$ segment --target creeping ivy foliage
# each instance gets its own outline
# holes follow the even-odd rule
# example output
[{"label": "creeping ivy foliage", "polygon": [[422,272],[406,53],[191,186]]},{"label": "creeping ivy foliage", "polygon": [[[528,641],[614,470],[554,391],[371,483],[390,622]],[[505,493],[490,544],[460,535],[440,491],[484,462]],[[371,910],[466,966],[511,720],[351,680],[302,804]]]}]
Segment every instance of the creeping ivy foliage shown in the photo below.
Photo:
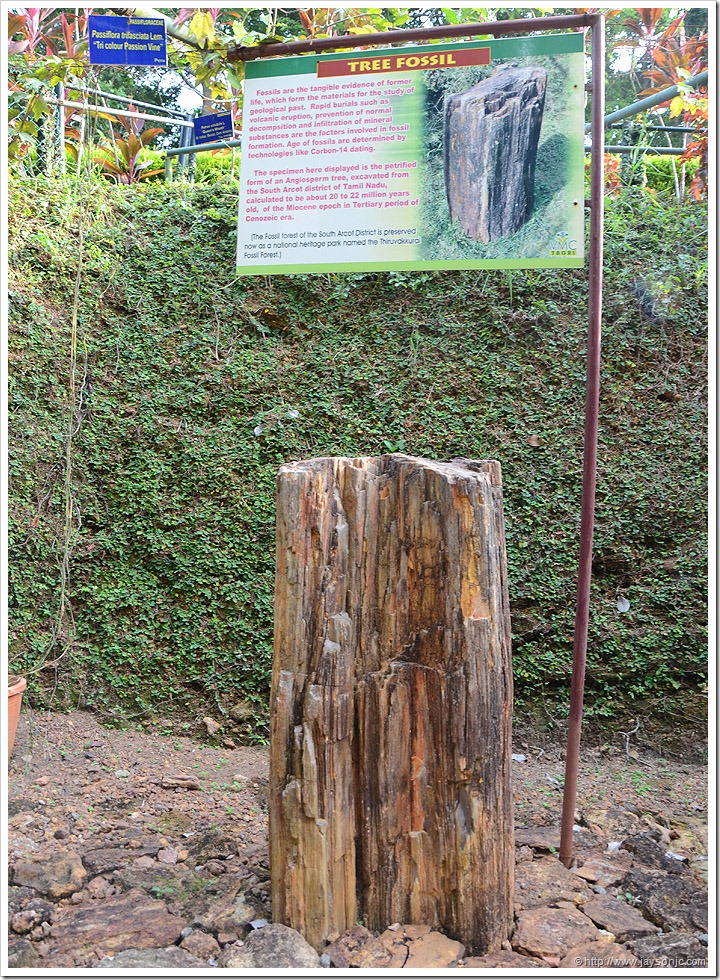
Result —
[{"label": "creeping ivy foliage", "polygon": [[[517,704],[562,716],[569,692],[580,512],[587,285],[584,271],[439,272],[234,278],[236,190],[224,185],[79,186],[42,179],[12,183],[10,253],[10,666],[29,675],[35,704],[79,704],[131,720],[172,713],[193,718],[247,699],[258,708],[247,737],[263,737],[271,666],[275,480],[281,463],[321,455],[357,455],[399,451],[435,458],[495,458],[502,461]],[[596,528],[586,703],[590,714],[655,713],[680,726],[699,709],[706,677],[705,578],[706,539],[705,206],[627,189],[607,202],[604,345]],[[68,351],[79,246],[77,215],[87,213],[78,315],[79,361],[72,456],[73,534],[63,533],[64,442],[68,425]],[[68,549],[70,614],[58,625],[59,567]]]}]

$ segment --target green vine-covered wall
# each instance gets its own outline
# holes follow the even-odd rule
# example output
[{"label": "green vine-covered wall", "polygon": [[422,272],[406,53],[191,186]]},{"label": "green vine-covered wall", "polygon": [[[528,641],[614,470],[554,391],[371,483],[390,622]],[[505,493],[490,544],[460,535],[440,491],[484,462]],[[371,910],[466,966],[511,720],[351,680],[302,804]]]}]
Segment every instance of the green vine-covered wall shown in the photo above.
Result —
[{"label": "green vine-covered wall", "polygon": [[[250,703],[242,733],[251,740],[264,737],[272,647],[275,477],[282,462],[326,454],[359,455],[399,451],[442,459],[460,456],[499,459],[503,466],[517,703],[561,717],[568,697],[579,526],[587,285],[585,272],[450,272],[234,278],[236,192],[231,184],[116,187],[20,179],[10,187],[10,668],[28,674],[34,704],[83,705],[131,723],[162,716],[221,716],[240,700]],[[706,676],[706,213],[705,208],[628,190],[608,203],[598,495],[588,668],[589,714],[652,714],[680,727],[700,709]]]}]

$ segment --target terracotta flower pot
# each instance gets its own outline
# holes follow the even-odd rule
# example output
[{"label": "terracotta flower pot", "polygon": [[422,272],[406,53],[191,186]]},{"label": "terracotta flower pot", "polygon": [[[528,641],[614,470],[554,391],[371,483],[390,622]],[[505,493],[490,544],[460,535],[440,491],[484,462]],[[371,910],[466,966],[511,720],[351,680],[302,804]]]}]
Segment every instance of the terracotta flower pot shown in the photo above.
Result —
[{"label": "terracotta flower pot", "polygon": [[22,695],[27,685],[26,678],[10,675],[8,679],[8,758],[12,752],[16,732],[19,718],[22,699]]}]

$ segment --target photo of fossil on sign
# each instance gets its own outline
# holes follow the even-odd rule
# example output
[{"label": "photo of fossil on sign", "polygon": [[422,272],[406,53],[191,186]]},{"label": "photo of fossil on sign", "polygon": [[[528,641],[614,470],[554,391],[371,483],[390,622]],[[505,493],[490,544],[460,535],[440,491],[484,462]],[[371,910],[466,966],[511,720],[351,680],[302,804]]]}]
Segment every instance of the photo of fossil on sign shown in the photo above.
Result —
[{"label": "photo of fossil on sign", "polygon": [[502,65],[486,80],[466,91],[446,97],[444,120],[444,146],[445,184],[451,220],[459,225],[468,236],[482,242],[490,242],[513,234],[525,224],[533,213],[536,158],[544,108],[547,77],[546,69]]},{"label": "photo of fossil on sign", "polygon": [[422,72],[425,92],[425,188],[420,227],[424,257],[449,262],[458,258],[513,261],[525,258],[550,258],[561,255],[583,255],[583,144],[582,121],[584,95],[581,52],[567,52],[530,57],[493,57],[489,65]]}]

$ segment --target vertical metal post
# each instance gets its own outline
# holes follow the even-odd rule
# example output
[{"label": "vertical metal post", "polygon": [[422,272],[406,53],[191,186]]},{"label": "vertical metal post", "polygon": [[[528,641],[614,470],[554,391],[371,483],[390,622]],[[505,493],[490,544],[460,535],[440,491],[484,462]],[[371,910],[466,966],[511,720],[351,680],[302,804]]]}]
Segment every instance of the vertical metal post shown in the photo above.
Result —
[{"label": "vertical metal post", "polygon": [[[195,139],[190,135],[191,131],[188,127],[183,127],[181,132],[180,141],[180,148],[193,145]],[[178,170],[185,178],[185,171],[188,166],[189,159],[188,154],[181,154],[178,158]],[[190,122],[193,118],[191,114],[186,113],[185,116],[186,121]]]},{"label": "vertical metal post", "polygon": [[172,164],[170,156],[166,156],[164,164],[164,181],[168,183],[172,182]]},{"label": "vertical metal post", "polygon": [[53,161],[53,168],[57,174],[61,175],[65,173],[66,166],[65,153],[65,110],[64,102],[65,96],[65,89],[62,82],[58,82],[55,86],[55,94],[58,101],[57,112],[55,119],[56,125],[56,139],[55,143],[57,155],[57,159]]},{"label": "vertical metal post", "polygon": [[591,129],[592,137],[589,275],[589,312],[582,499],[581,510],[581,536],[575,623],[571,695],[559,856],[566,868],[571,865],[573,854],[573,829],[577,790],[577,781],[588,633],[598,434],[602,297],[604,197],[604,114],[605,92],[605,26],[602,14],[592,14],[592,86]]}]

